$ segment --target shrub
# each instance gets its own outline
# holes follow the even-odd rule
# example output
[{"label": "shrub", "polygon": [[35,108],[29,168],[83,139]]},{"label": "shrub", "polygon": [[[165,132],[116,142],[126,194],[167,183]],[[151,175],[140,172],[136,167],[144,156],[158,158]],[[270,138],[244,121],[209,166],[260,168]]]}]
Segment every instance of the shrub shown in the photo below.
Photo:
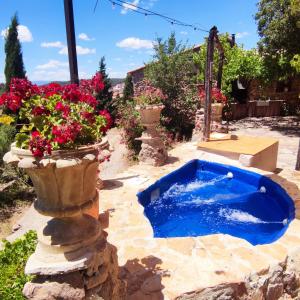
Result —
[{"label": "shrub", "polygon": [[166,127],[169,132],[180,139],[184,137],[189,138],[194,127],[194,123],[196,108],[198,102],[197,89],[193,87],[196,83],[195,68],[193,60],[193,51],[190,49],[188,50],[185,45],[176,41],[175,33],[172,33],[168,40],[164,41],[159,37],[154,45],[155,54],[152,62],[146,66],[145,76],[155,87],[159,88],[166,97],[162,102],[165,107],[162,112],[162,117],[161,121],[162,125]]},{"label": "shrub", "polygon": [[12,243],[4,240],[4,249],[0,253],[0,299],[4,300],[23,299],[22,290],[25,283],[32,279],[31,277],[24,274],[25,265],[29,257],[34,251],[36,246],[37,240],[37,236],[34,231],[30,231],[21,238]]},{"label": "shrub", "polygon": [[15,134],[15,127],[11,126],[12,125],[3,124],[1,125],[0,123],[0,166],[2,163],[2,159],[5,153],[9,151],[11,143],[13,142]]},{"label": "shrub", "polygon": [[140,122],[140,118],[139,113],[136,111],[134,102],[127,101],[129,102],[123,104],[119,106],[119,110],[118,114],[117,123],[118,126],[123,128],[124,132],[122,137],[124,142],[132,153],[134,159],[141,149],[141,141],[137,141],[136,138],[139,138],[142,134],[144,129]]}]

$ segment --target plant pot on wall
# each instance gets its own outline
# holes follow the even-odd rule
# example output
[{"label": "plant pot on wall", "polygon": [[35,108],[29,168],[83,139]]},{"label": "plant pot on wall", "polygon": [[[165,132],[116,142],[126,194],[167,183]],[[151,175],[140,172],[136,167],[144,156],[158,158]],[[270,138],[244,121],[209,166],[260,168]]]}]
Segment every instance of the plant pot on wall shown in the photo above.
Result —
[{"label": "plant pot on wall", "polygon": [[155,166],[159,166],[164,164],[166,162],[168,155],[163,142],[156,129],[159,124],[161,111],[165,107],[162,105],[147,105],[143,106],[136,106],[137,111],[140,113],[142,125],[146,128],[141,137],[136,140],[142,141],[141,150],[139,154],[139,161],[142,163]]}]

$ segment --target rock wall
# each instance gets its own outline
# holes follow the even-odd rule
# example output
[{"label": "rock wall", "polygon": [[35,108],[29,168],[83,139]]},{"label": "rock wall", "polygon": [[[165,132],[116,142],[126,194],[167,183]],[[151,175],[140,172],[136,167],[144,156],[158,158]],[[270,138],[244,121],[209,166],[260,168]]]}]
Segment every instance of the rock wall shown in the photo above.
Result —
[{"label": "rock wall", "polygon": [[81,300],[85,299],[114,300],[121,300],[125,299],[126,286],[124,282],[118,278],[119,274],[118,266],[117,251],[113,245],[107,243],[105,238],[94,259],[95,263],[91,264],[89,268],[85,270],[80,270],[65,274],[50,276],[37,276],[32,281],[25,284],[23,291],[24,296],[28,299],[37,300]]},{"label": "rock wall", "polygon": [[176,298],[176,300],[206,300],[210,299],[227,300],[284,300],[291,299],[300,300],[300,247],[296,251],[287,256],[286,261],[270,267],[258,273],[251,274],[243,282],[226,283],[192,292],[183,294]]}]

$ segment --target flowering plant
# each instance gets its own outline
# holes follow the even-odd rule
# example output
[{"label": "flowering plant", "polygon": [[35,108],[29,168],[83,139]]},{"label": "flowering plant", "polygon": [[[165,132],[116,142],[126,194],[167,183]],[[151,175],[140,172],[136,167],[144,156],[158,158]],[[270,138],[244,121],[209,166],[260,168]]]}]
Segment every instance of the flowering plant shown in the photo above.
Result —
[{"label": "flowering plant", "polygon": [[42,157],[46,155],[51,155],[51,150],[69,149],[73,149],[79,146],[100,141],[103,134],[109,129],[112,124],[112,119],[110,115],[107,111],[97,111],[96,107],[97,101],[93,95],[95,91],[103,90],[104,86],[102,79],[101,74],[97,74],[90,80],[83,80],[80,85],[72,84],[64,86],[54,83],[45,86],[39,87],[26,79],[12,78],[9,91],[0,96],[0,105],[17,114],[19,131],[16,136],[16,146],[25,149],[30,149],[35,157]]},{"label": "flowering plant", "polygon": [[135,88],[134,97],[134,99],[137,105],[143,106],[148,105],[155,105],[162,104],[162,101],[166,99],[166,97],[159,88],[154,87],[149,80],[143,80],[137,84]]},{"label": "flowering plant", "polygon": [[[227,99],[225,95],[223,94],[221,90],[216,87],[213,87],[212,90],[212,103],[223,103],[223,104],[227,103]],[[199,90],[199,97],[201,101],[205,101],[205,91],[204,87],[200,87]]]}]

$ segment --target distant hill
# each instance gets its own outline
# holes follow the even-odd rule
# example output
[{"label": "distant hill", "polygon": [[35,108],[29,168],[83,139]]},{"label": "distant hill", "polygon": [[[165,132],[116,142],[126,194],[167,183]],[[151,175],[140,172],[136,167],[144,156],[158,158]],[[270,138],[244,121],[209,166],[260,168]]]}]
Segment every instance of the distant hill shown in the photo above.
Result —
[{"label": "distant hill", "polygon": [[[45,85],[51,83],[57,83],[61,85],[65,85],[70,83],[70,81],[34,81],[33,83],[39,86]],[[114,86],[118,84],[119,83],[124,82],[125,79],[123,78],[111,78],[112,86]]]}]

